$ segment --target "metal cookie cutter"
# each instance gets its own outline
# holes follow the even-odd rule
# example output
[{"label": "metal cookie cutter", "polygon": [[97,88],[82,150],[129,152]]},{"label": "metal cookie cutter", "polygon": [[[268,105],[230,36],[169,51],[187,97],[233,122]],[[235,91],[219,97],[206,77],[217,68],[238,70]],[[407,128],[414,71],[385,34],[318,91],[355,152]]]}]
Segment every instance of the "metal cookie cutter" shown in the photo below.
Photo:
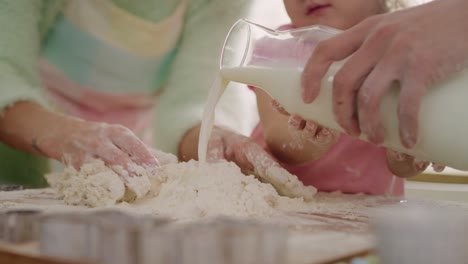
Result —
[{"label": "metal cookie cutter", "polygon": [[237,263],[248,264],[267,263],[269,264],[284,263],[286,253],[287,227],[257,222],[252,220],[246,220],[230,218],[218,218],[209,222],[190,224],[183,232],[181,239],[181,249],[182,259],[179,263]]},{"label": "metal cookie cutter", "polygon": [[288,229],[284,226],[251,220],[226,218],[219,218],[217,221],[222,232],[224,253],[225,259],[230,261],[228,263],[276,264],[284,263],[286,255],[286,246],[288,235]]},{"label": "metal cookie cutter", "polygon": [[110,210],[98,212],[92,215],[92,220],[95,225],[95,233],[93,233],[91,243],[96,250],[94,254],[95,258],[99,263],[106,264],[137,264],[144,263],[145,256],[149,255],[148,251],[151,251],[157,258],[165,252],[158,248],[145,248],[145,244],[153,231],[163,228],[171,221],[165,218],[143,217],[137,217],[131,216],[119,211]]},{"label": "metal cookie cutter", "polygon": [[14,191],[23,190],[25,189],[24,186],[20,185],[6,185],[2,184],[1,186],[0,184],[0,192],[5,191]]},{"label": "metal cookie cutter", "polygon": [[[63,258],[73,260],[84,260],[96,261],[102,264],[137,264],[142,263],[143,256],[142,247],[143,242],[148,240],[146,237],[151,234],[151,230],[163,226],[170,221],[165,219],[146,217],[134,217],[117,210],[105,210],[84,214],[79,214],[75,213],[50,215],[41,223],[41,241],[40,245],[41,251],[44,255]],[[146,250],[154,250],[150,248],[146,248]]]},{"label": "metal cookie cutter", "polygon": [[215,263],[225,263],[224,259],[222,237],[219,226],[214,224],[213,222],[197,222],[195,223],[189,224],[180,230],[180,250],[181,258],[179,263],[183,263],[200,264],[204,263],[208,264]]},{"label": "metal cookie cutter", "polygon": [[57,213],[49,214],[43,217],[40,222],[39,232],[40,236],[40,252],[44,255],[48,256],[74,260],[78,259],[81,260],[93,260],[93,249],[90,241],[91,233],[94,231],[90,222],[88,214],[73,212],[69,212],[67,213]]},{"label": "metal cookie cutter", "polygon": [[139,259],[139,264],[148,264],[163,263],[168,264],[177,263],[181,263],[181,236],[183,233],[183,225],[179,223],[164,224],[166,225],[155,226],[149,230],[145,231],[140,238],[138,251]]},{"label": "metal cookie cutter", "polygon": [[384,208],[376,212],[374,227],[376,238],[379,263],[387,264],[398,263],[410,263],[415,264],[422,263],[427,264],[450,263],[467,263],[468,257],[468,212],[461,208],[453,208],[433,206],[420,206],[412,204],[403,207],[389,208]]},{"label": "metal cookie cutter", "polygon": [[259,260],[260,261],[256,263],[280,264],[286,262],[287,250],[287,242],[289,238],[289,231],[287,226],[276,223],[260,223],[260,231],[259,238],[260,242],[258,248]]},{"label": "metal cookie cutter", "polygon": [[10,243],[23,243],[33,241],[38,238],[38,226],[37,222],[42,211],[36,210],[29,210],[25,209],[23,210],[12,210],[4,211],[0,213],[0,240]]}]

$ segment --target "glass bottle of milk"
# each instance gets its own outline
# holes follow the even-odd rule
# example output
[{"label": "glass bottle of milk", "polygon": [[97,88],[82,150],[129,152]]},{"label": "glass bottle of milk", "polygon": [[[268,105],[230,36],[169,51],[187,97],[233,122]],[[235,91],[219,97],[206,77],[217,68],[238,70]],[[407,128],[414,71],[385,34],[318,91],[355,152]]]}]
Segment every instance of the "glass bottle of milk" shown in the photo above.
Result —
[{"label": "glass bottle of milk", "polygon": [[[334,118],[332,107],[332,89],[333,77],[343,64],[345,60],[333,64],[322,81],[321,90],[317,99],[312,104],[304,104],[301,98],[301,77],[305,64],[312,53],[318,42],[341,32],[328,27],[316,26],[280,31],[272,30],[245,20],[239,20],[231,29],[227,36],[221,57],[220,70],[223,79],[256,86],[264,90],[280,103],[289,113],[299,115],[308,120],[313,120],[323,126],[343,131]],[[385,96],[381,105],[380,114],[385,133],[385,138],[383,146],[414,156],[422,160],[427,160],[462,170],[468,170],[468,140],[464,140],[468,135],[468,70],[463,70],[449,79],[439,83],[427,91],[422,103],[420,113],[419,136],[420,140],[414,148],[408,150],[401,144],[399,136],[397,112],[399,92],[399,85],[395,84]],[[365,134],[360,138],[366,140]]]}]

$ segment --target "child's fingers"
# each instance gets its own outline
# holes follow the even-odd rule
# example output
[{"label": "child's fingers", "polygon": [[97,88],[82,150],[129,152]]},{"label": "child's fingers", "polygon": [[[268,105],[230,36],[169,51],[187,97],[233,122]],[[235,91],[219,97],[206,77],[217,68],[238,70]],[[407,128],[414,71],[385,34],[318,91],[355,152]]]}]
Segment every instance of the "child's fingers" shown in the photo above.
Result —
[{"label": "child's fingers", "polygon": [[316,138],[316,142],[322,144],[330,144],[335,136],[333,132],[327,128],[325,128],[321,127],[317,134]]},{"label": "child's fingers", "polygon": [[293,198],[301,198],[307,201],[311,201],[317,191],[313,186],[305,186],[300,180],[285,169],[268,154],[256,145],[250,145],[252,150],[245,153],[245,156],[252,165],[256,174],[263,182],[270,183],[277,191],[281,195]]},{"label": "child's fingers", "polygon": [[274,100],[272,100],[271,104],[274,109],[279,113],[285,115],[290,115],[279,103],[278,101]]},{"label": "child's fingers", "polygon": [[407,156],[408,157],[407,155],[400,152],[398,152],[390,149],[388,150],[389,156],[390,154],[392,158],[397,161],[402,161],[406,160]]},{"label": "child's fingers", "polygon": [[414,159],[413,164],[414,168],[418,171],[421,172],[423,171],[429,166],[430,162],[418,160],[419,159]]},{"label": "child's fingers", "polygon": [[288,120],[288,125],[295,130],[302,130],[304,129],[306,125],[306,121],[301,118],[300,116],[296,115],[292,115]]},{"label": "child's fingers", "polygon": [[433,162],[432,167],[435,172],[441,172],[446,168],[444,167],[446,166],[442,165],[435,163],[434,163]]},{"label": "child's fingers", "polygon": [[310,121],[306,121],[306,123],[303,131],[303,135],[305,139],[314,141],[317,135],[318,129],[319,131],[319,126],[314,122]]}]

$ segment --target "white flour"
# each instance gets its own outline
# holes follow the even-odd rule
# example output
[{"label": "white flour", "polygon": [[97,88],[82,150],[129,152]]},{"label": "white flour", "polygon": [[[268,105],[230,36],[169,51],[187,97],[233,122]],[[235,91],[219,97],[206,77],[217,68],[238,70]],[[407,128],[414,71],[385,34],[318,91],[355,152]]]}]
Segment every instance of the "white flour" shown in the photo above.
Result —
[{"label": "white flour", "polygon": [[52,187],[55,188],[60,195],[60,198],[63,198],[66,204],[73,205],[83,205],[93,207],[109,206],[114,204],[124,198],[126,188],[123,182],[117,174],[104,165],[104,162],[100,161],[95,161],[95,162],[82,166],[81,170],[77,171],[73,168],[65,168],[63,172],[46,175],[47,180]]},{"label": "white flour", "polygon": [[94,207],[106,207],[115,205],[122,209],[145,214],[164,215],[181,219],[207,217],[220,215],[241,216],[266,216],[278,214],[287,211],[301,211],[306,210],[308,204],[301,198],[292,199],[280,196],[270,184],[260,182],[253,176],[245,176],[235,164],[226,161],[208,164],[203,164],[193,161],[182,163],[175,163],[171,161],[160,168],[146,171],[148,178],[151,183],[151,189],[145,197],[134,202],[128,194],[128,186],[111,170],[100,161],[96,161],[86,165],[78,172],[73,169],[67,169],[59,174],[48,175],[48,180],[61,196],[66,204]]}]

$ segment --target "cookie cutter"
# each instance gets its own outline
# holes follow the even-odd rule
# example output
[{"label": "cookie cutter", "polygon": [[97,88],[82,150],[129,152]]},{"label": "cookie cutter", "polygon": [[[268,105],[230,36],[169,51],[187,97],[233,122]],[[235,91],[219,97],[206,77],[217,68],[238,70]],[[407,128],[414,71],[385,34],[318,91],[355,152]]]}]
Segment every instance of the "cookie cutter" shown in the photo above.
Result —
[{"label": "cookie cutter", "polygon": [[[171,220],[163,218],[141,217],[131,216],[120,211],[116,210],[104,210],[83,214],[71,213],[67,214],[51,215],[41,224],[41,236],[40,245],[41,253],[50,257],[56,257],[73,260],[84,260],[95,261],[102,264],[137,264],[142,263],[144,251],[142,246],[143,242],[148,240],[146,237],[150,234],[153,229],[160,228],[167,224]],[[147,250],[156,250],[153,248],[144,248]]]},{"label": "cookie cutter", "polygon": [[176,263],[182,263],[181,248],[181,239],[183,227],[184,225],[177,223],[171,223],[163,226],[150,229],[143,235],[141,237],[139,241],[138,255],[140,256],[139,260],[139,264],[169,263],[167,264]]},{"label": "cookie cutter", "polygon": [[0,192],[5,191],[5,192],[8,191],[16,191],[23,190],[26,188],[22,185],[15,185],[1,184],[0,187]]},{"label": "cookie cutter", "polygon": [[[143,254],[142,247],[147,238],[154,229],[158,229],[163,227],[171,221],[165,218],[141,217],[131,216],[119,211],[102,211],[92,215],[96,230],[92,238],[92,242],[97,250],[94,255],[98,261],[103,264],[119,264],[142,263]],[[155,248],[149,249],[155,252]]]},{"label": "cookie cutter", "polygon": [[288,234],[287,227],[264,223],[251,220],[228,218],[222,217],[206,222],[192,224],[185,228],[181,236],[181,251],[182,259],[179,263],[237,263],[248,264],[267,263],[269,264],[284,263],[286,256],[286,246]]},{"label": "cookie cutter", "polygon": [[67,212],[65,213],[53,213],[45,215],[40,221],[39,230],[39,246],[41,254],[50,257],[52,257],[75,260],[93,260],[93,246],[90,242],[90,238],[93,231],[94,231],[88,215],[83,213],[73,212]]},{"label": "cookie cutter", "polygon": [[287,227],[282,225],[251,220],[227,218],[218,218],[217,223],[222,231],[224,254],[226,259],[233,263],[244,263],[251,264],[258,263],[279,264],[285,262],[287,245],[288,231]]},{"label": "cookie cutter", "polygon": [[37,221],[42,213],[40,210],[19,209],[17,210],[12,210],[4,211],[0,213],[0,240],[9,243],[14,243],[14,244],[30,242],[38,239],[38,225]]},{"label": "cookie cutter", "polygon": [[48,256],[59,257],[74,260],[89,260],[104,264],[151,264],[155,263],[180,264],[240,263],[245,264],[277,264],[284,263],[286,256],[286,244],[288,236],[288,231],[287,227],[251,220],[227,218],[222,218],[184,223],[173,223],[169,218],[159,218],[144,216],[132,216],[116,210],[105,210],[92,213],[82,214],[72,213],[47,216],[41,225],[40,249],[42,253]]}]

